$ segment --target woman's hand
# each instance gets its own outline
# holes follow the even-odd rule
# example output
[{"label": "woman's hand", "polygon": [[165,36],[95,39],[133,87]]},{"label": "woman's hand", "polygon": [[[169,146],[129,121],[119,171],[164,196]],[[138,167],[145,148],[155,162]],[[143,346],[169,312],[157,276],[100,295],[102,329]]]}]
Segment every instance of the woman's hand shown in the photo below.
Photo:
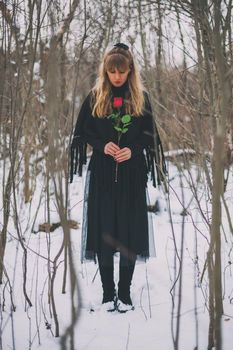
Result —
[{"label": "woman's hand", "polygon": [[115,157],[116,152],[120,150],[120,147],[114,143],[112,142],[110,142],[106,144],[104,148],[104,153],[112,156]]},{"label": "woman's hand", "polygon": [[116,152],[115,156],[115,160],[119,163],[130,159],[132,154],[130,148],[126,147],[125,147],[121,149]]}]

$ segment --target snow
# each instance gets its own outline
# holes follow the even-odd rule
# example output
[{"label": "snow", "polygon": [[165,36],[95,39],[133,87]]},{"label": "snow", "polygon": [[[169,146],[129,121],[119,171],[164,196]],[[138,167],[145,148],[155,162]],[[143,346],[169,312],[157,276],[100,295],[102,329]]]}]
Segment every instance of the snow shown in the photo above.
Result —
[{"label": "snow", "polygon": [[[115,350],[126,349],[130,350],[173,349],[172,332],[176,333],[179,279],[172,292],[174,299],[174,317],[172,318],[172,299],[171,290],[179,270],[179,263],[175,256],[175,242],[179,256],[181,252],[182,233],[184,233],[184,256],[182,276],[182,299],[180,317],[180,328],[179,349],[207,349],[209,323],[208,318],[207,300],[208,284],[207,273],[200,284],[200,279],[207,253],[209,235],[207,226],[201,217],[191,191],[188,181],[190,175],[196,180],[198,170],[194,165],[180,177],[174,164],[169,163],[170,195],[165,195],[162,190],[153,188],[150,182],[148,186],[151,202],[158,198],[162,212],[153,216],[155,231],[156,256],[145,263],[136,263],[131,289],[135,310],[122,314],[115,312],[109,313],[101,309],[102,289],[97,265],[91,262],[80,265],[80,242],[81,230],[71,230],[72,251],[75,264],[79,288],[74,296],[80,313],[75,328],[75,350]],[[38,176],[36,192],[31,203],[26,205],[19,201],[18,206],[21,231],[28,254],[27,259],[27,278],[26,289],[33,306],[29,308],[25,301],[22,288],[23,274],[23,254],[12,217],[8,227],[8,238],[4,262],[12,287],[14,304],[17,309],[13,313],[10,298],[10,287],[5,278],[0,290],[1,316],[1,349],[61,349],[60,337],[54,337],[55,327],[48,298],[48,253],[52,261],[60,248],[64,237],[61,227],[47,235],[45,232],[31,233],[35,213],[39,210],[33,227],[46,222],[46,202],[43,178]],[[232,268],[228,263],[231,259],[232,237],[223,211],[225,238],[222,245],[224,277],[224,314],[222,323],[223,339],[223,350],[232,349],[233,336],[232,327],[233,322],[232,289]],[[66,294],[62,294],[62,285],[64,262],[63,253],[58,260],[58,269],[55,281],[55,300],[61,336],[70,323],[71,315],[71,294],[68,282]],[[83,193],[85,177],[85,170],[82,178],[76,176],[73,183],[69,185],[70,197],[71,219],[82,222]],[[203,210],[208,214],[211,210],[203,178],[198,187]],[[51,199],[50,206],[51,222],[60,222],[54,198]],[[232,210],[232,185],[229,180],[229,187],[225,193],[229,201],[229,210]],[[115,283],[117,284],[119,256],[115,256]],[[187,214],[183,216],[182,191]],[[2,223],[3,213],[2,208],[0,212]],[[170,204],[171,217],[168,209]],[[49,250],[49,240],[52,245]],[[46,328],[46,321],[50,327]],[[53,272],[52,262],[50,268]]]},{"label": "snow", "polygon": [[40,80],[40,60],[39,62],[35,62],[33,68],[33,79],[36,80]]},{"label": "snow", "polygon": [[165,156],[177,156],[185,154],[196,154],[195,150],[186,148],[187,149],[180,149],[174,150],[170,150],[164,153]]}]

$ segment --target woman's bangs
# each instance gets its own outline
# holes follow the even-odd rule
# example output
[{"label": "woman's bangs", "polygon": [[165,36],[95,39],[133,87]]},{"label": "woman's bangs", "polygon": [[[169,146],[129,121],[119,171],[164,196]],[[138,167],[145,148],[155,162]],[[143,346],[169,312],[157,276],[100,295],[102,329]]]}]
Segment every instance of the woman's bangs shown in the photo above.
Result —
[{"label": "woman's bangs", "polygon": [[129,67],[127,58],[126,58],[122,55],[118,54],[114,54],[107,57],[105,68],[106,66],[106,71],[110,71],[115,69],[115,68],[120,71],[126,71]]}]

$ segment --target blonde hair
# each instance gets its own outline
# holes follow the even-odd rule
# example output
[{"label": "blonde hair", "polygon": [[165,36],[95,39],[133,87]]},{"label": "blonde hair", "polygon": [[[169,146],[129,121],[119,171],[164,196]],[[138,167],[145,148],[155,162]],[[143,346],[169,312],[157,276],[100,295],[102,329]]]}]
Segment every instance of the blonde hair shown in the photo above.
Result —
[{"label": "blonde hair", "polygon": [[127,80],[129,89],[128,95],[126,95],[125,105],[125,109],[126,113],[135,116],[141,116],[144,103],[144,96],[143,91],[145,89],[141,81],[139,70],[137,65],[130,50],[126,50],[120,47],[114,47],[110,50],[105,52],[103,60],[99,67],[99,73],[94,86],[91,91],[93,95],[93,104],[92,115],[101,118],[105,117],[113,112],[111,101],[111,83],[108,78],[107,71],[117,68],[119,70],[125,70],[130,69]]}]

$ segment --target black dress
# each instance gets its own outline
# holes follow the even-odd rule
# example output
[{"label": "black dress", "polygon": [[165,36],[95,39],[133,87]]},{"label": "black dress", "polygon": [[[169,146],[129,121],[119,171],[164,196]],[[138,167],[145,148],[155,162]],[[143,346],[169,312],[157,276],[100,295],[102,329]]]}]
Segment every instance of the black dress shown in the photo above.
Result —
[{"label": "black dress", "polygon": [[[96,259],[96,253],[107,247],[111,249],[113,253],[119,251],[130,257],[130,253],[146,258],[153,254],[153,230],[149,223],[149,214],[147,210],[148,198],[147,187],[148,175],[150,174],[153,182],[156,187],[155,172],[156,165],[161,165],[157,170],[157,181],[159,185],[165,166],[162,147],[152,114],[148,94],[144,92],[145,103],[142,115],[138,117],[133,117],[126,133],[121,135],[119,148],[129,147],[132,154],[130,160],[118,163],[117,182],[115,182],[116,163],[113,157],[104,153],[104,146],[111,141],[118,144],[117,131],[113,128],[112,119],[93,117],[91,110],[91,91],[83,103],[78,118],[71,148],[71,180],[79,165],[78,173],[82,176],[82,164],[86,162],[86,143],[94,147],[87,169],[84,196],[82,235],[82,251],[81,260],[88,259]],[[121,88],[112,87],[112,97],[117,96],[124,98],[128,88],[127,81]]]}]

